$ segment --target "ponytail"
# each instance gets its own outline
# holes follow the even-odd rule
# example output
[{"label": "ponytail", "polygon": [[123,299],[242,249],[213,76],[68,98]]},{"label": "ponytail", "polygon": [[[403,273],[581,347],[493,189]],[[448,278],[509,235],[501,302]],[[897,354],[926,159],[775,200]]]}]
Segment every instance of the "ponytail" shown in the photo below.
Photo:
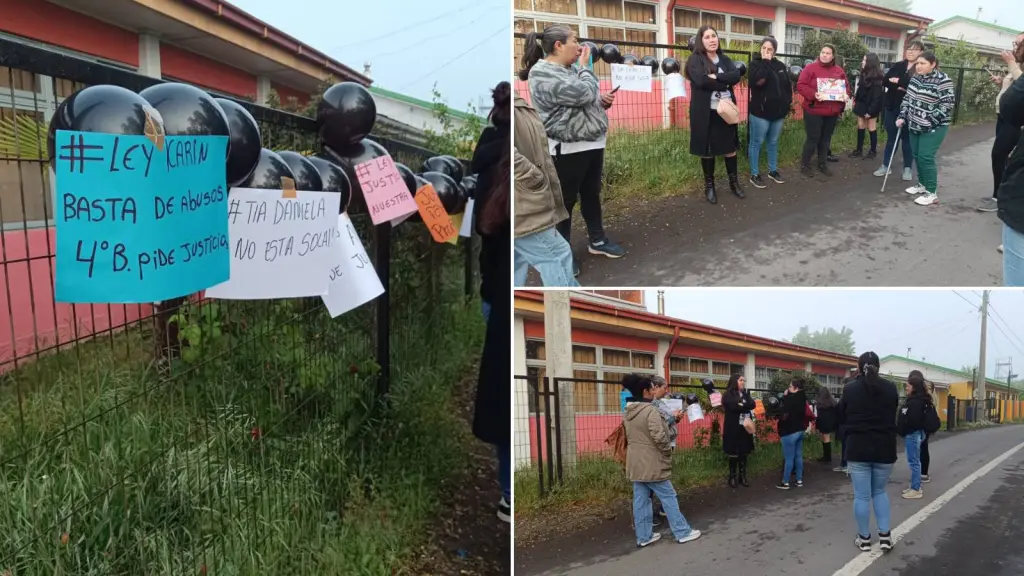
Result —
[{"label": "ponytail", "polygon": [[862,380],[869,395],[874,397],[879,389],[878,380],[879,382],[879,372],[880,360],[876,353],[872,352],[865,352],[859,357],[858,366],[863,377]]},{"label": "ponytail", "polygon": [[574,32],[568,26],[561,24],[548,25],[541,33],[531,32],[526,35],[523,55],[521,61],[522,67],[518,74],[518,79],[527,82],[531,68],[542,58],[554,52],[556,42],[567,43]]}]

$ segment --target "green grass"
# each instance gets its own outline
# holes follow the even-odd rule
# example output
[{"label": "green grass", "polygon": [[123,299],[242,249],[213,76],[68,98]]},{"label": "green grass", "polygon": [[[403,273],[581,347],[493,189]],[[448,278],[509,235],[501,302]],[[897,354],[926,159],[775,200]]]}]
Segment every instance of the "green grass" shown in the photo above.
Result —
[{"label": "green grass", "polygon": [[[542,497],[539,492],[538,471],[534,465],[516,470],[514,477],[514,490],[517,519],[541,515],[550,515],[581,505],[605,504],[632,498],[632,485],[627,479],[620,464],[606,454],[595,454],[581,457],[574,468],[563,472],[563,482],[557,485]],[[677,451],[673,458],[673,486],[679,492],[723,482],[727,476],[728,462],[720,447],[704,447]],[[749,475],[781,470],[783,463],[781,444],[758,441],[748,461]],[[808,460],[822,456],[820,436],[813,434],[806,437],[804,444],[804,457]]]},{"label": "green grass", "polygon": [[[613,202],[627,202],[636,198],[657,198],[695,192],[701,187],[702,174],[699,160],[689,153],[689,131],[677,128],[670,128],[638,132],[620,130],[610,133],[605,157],[604,174],[607,199]],[[805,134],[802,120],[786,120],[779,143],[779,170],[795,171],[798,167]],[[836,154],[854,149],[856,142],[856,119],[847,113],[840,121],[833,136],[832,149]],[[994,111],[986,108],[969,110],[961,108],[957,124],[969,124],[994,120]],[[744,122],[738,126],[740,142],[738,171],[742,175],[749,174],[747,127]],[[878,153],[882,154],[887,139],[884,127],[878,126]],[[717,159],[716,173],[722,178],[725,173],[724,160]],[[767,171],[766,150],[762,146],[761,159],[761,173]]]},{"label": "green grass", "polygon": [[[484,332],[477,304],[462,295],[461,251],[440,248],[441,255],[426,256],[422,239],[401,238],[400,232],[393,262],[391,403],[376,402],[371,305],[332,320],[318,303],[305,300],[226,303],[191,309],[189,323],[202,333],[195,357],[166,366],[152,362],[153,338],[148,322],[42,358],[4,375],[0,381],[0,549],[0,572],[20,575],[263,574],[403,574],[439,505],[439,489],[451,473],[467,464],[468,429],[453,405],[454,392],[479,352]],[[200,321],[200,315],[219,314],[216,331]]]}]

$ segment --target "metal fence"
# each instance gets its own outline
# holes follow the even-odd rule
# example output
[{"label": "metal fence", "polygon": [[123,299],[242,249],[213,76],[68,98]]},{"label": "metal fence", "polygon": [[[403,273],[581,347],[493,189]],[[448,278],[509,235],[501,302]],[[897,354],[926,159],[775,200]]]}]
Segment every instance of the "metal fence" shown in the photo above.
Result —
[{"label": "metal fence", "polygon": [[[621,381],[601,380],[586,378],[555,378],[537,375],[515,376],[515,417],[514,454],[518,476],[534,476],[539,495],[544,495],[569,477],[587,473],[598,467],[610,472],[614,479],[621,480],[622,470],[613,460],[613,446],[606,441],[623,420]],[[669,383],[669,395],[697,395],[705,417],[691,422],[685,417],[677,425],[678,434],[674,458],[674,469],[688,475],[708,475],[725,474],[725,457],[721,450],[721,427],[723,412],[711,405],[708,393],[693,379],[690,384]],[[763,400],[774,393],[767,389],[748,388],[758,405],[755,415],[757,445],[779,443],[775,421],[764,417]],[[720,382],[716,385],[719,392],[723,391]]]},{"label": "metal fence", "polygon": [[[465,341],[482,332],[473,301],[476,282],[472,242],[453,247],[434,243],[423,226],[373,226],[365,212],[351,215],[386,288],[385,296],[332,320],[318,298],[264,301],[202,301],[197,298],[146,305],[67,305],[54,302],[54,222],[46,153],[46,125],[59,101],[86,85],[115,84],[137,91],[161,82],[126,70],[0,39],[0,162],[0,272],[5,302],[0,303],[0,384],[0,572],[7,574],[213,574],[324,573],[319,547],[339,535],[352,498],[369,498],[377,488],[369,483],[373,455],[393,450],[384,398],[412,393],[390,383],[423,380],[425,368],[453,379],[472,355]],[[260,123],[265,148],[314,152],[319,147],[313,119],[241,102]],[[395,158],[416,169],[430,152],[383,136],[376,138]]]},{"label": "metal fence", "polygon": [[972,399],[960,399],[950,396],[947,401],[947,412],[946,429],[950,431],[966,427],[967,425],[985,421],[996,424],[1018,422],[1024,419],[1024,401],[1013,399],[1004,399],[990,398],[986,400]]},{"label": "metal fence", "polygon": [[[610,123],[604,170],[605,186],[612,195],[637,193],[658,194],[678,192],[681,182],[694,181],[700,176],[700,165],[689,151],[689,88],[686,96],[667,101],[662,84],[665,76],[660,67],[652,76],[652,89],[650,93],[619,91],[608,113]],[[997,90],[984,69],[945,67],[941,69],[955,81],[957,103],[954,112],[954,123],[995,121]],[[802,96],[796,94],[795,83],[793,105],[780,137],[779,153],[780,165],[798,160],[805,136],[802,120]],[[667,57],[676,58],[682,69],[691,53],[687,46],[623,41],[590,40],[600,45],[610,42],[615,44],[623,55],[654,56],[660,64]],[[739,136],[742,170],[746,170],[749,135],[747,120],[751,94],[745,77],[735,88],[740,114]],[[857,129],[855,116],[848,112],[841,119],[832,140],[834,152],[850,150],[855,146]],[[612,90],[610,65],[598,60],[593,67],[601,83],[601,94]],[[749,64],[759,47],[753,46],[752,51],[723,50],[734,61]],[[791,65],[804,66],[807,61],[817,58],[800,55],[778,54],[777,58]],[[886,137],[883,121],[878,124],[878,157],[870,167],[873,171],[880,162]],[[516,89],[524,98],[529,99],[528,83],[516,80]],[[524,34],[515,34],[517,45],[516,55],[521,56]],[[522,65],[517,59],[513,65],[517,71]],[[859,62],[855,66],[845,65],[848,71],[859,67]]]}]

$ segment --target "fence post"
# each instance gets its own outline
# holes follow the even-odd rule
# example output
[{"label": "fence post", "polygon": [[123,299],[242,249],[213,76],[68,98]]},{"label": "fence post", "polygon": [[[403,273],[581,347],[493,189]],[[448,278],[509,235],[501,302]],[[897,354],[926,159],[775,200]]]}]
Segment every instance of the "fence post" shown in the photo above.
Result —
[{"label": "fence post", "polygon": [[[474,269],[473,262],[473,234],[469,235],[464,244],[465,248],[464,279],[464,292],[467,300],[472,300],[474,289],[473,273]],[[471,217],[471,215],[464,215],[464,217]]]},{"label": "fence post", "polygon": [[947,397],[947,408],[946,406],[947,414],[947,427],[946,425],[947,432],[953,430],[955,426],[956,410],[956,398],[951,395]]},{"label": "fence post", "polygon": [[952,122],[953,124],[957,124],[958,120],[958,115],[961,103],[962,92],[964,80],[964,67],[959,68],[956,90],[955,93],[955,101]]},{"label": "fence post", "polygon": [[377,299],[376,308],[376,361],[380,368],[377,379],[377,397],[386,399],[389,395],[390,389],[390,289],[389,285],[390,269],[391,226],[389,222],[374,227],[374,264],[385,293]]},{"label": "fence post", "polygon": [[[537,464],[539,488],[539,497],[545,496],[544,472],[545,452],[545,446],[543,430],[541,423],[541,399],[540,386],[542,381],[545,389],[547,389],[547,376],[542,379],[535,379],[532,383],[528,381],[528,388],[533,388],[534,402],[536,408],[535,419],[535,426],[537,434],[537,449],[538,459]],[[546,404],[544,407],[546,413]]]}]

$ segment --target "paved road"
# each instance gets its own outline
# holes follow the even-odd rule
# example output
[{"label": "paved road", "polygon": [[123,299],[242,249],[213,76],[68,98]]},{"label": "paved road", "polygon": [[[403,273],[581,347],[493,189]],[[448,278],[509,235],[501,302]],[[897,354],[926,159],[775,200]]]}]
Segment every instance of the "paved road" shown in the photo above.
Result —
[{"label": "paved road", "polygon": [[[1024,574],[1024,450],[1019,450],[964,487],[957,485],[1024,441],[1024,426],[1006,426],[950,435],[932,444],[932,482],[926,485],[924,500],[903,500],[897,496],[910,480],[905,458],[898,461],[888,489],[891,498],[894,534],[903,539],[887,555],[862,553],[853,546],[856,528],[852,518],[852,489],[845,475],[822,471],[818,466],[805,480],[806,488],[787,491],[737,491],[735,502],[714,512],[713,517],[687,516],[693,525],[706,533],[700,540],[679,546],[668,538],[646,549],[636,549],[628,519],[611,522],[613,534],[607,535],[608,526],[564,540],[516,551],[516,574],[566,574],[584,576],[636,574],[654,575],[833,576],[939,576],[959,574],[1006,576]],[[914,515],[931,513],[917,525]],[[851,562],[862,562],[861,566],[846,566]]]},{"label": "paved road", "polygon": [[748,187],[745,201],[721,192],[717,206],[707,205],[701,194],[663,199],[632,208],[612,207],[607,229],[629,252],[626,257],[615,261],[586,254],[583,231],[574,232],[574,251],[582,257],[582,286],[964,286],[1001,285],[1000,224],[994,213],[978,213],[974,205],[990,193],[992,125],[958,127],[950,133],[940,153],[940,205],[919,207],[904,191],[908,184],[891,177],[885,193],[880,193],[881,180],[870,175],[877,163],[844,158],[838,165],[839,174],[828,180],[818,177],[809,181],[790,168],[788,183],[758,190]]}]

